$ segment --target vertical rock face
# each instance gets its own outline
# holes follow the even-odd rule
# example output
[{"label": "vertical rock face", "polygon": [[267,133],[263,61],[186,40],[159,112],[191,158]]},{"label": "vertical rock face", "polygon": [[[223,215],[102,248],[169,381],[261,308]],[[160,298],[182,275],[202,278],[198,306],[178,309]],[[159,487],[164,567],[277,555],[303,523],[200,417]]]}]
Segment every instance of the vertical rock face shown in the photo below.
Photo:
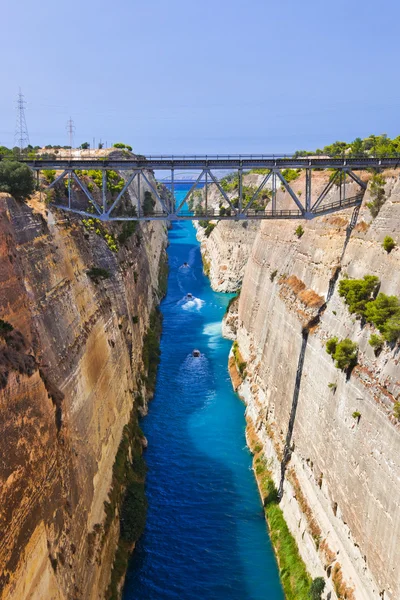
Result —
[{"label": "vertical rock face", "polygon": [[[348,228],[352,213],[348,211],[317,219],[304,225],[304,234],[299,239],[293,234],[297,225],[292,222],[263,222],[254,242],[246,268],[239,303],[238,323],[232,315],[240,352],[247,364],[247,377],[238,390],[247,403],[247,416],[262,442],[278,488],[281,482],[282,466],[285,462],[282,508],[311,574],[325,576],[332,597],[361,599],[400,599],[400,580],[397,567],[400,557],[400,427],[393,414],[393,406],[400,394],[400,371],[397,345],[386,345],[377,358],[367,341],[374,329],[354,318],[337,292],[338,281],[345,273],[351,278],[361,278],[367,274],[379,276],[382,293],[400,295],[400,251],[398,247],[389,254],[382,248],[383,237],[390,235],[398,242],[400,218],[400,181],[393,177],[386,180],[386,202],[373,221],[364,203],[353,231]],[[341,339],[348,337],[359,345],[358,363],[350,377],[336,368],[325,348],[326,341],[334,335]],[[367,190],[365,204],[371,199]]]},{"label": "vertical rock face", "polygon": [[238,223],[230,221],[221,221],[208,238],[204,235],[204,229],[198,227],[197,237],[201,243],[203,260],[209,275],[212,288],[217,291],[226,292],[234,292],[240,289],[242,282],[246,265],[259,227],[259,222],[249,221]]},{"label": "vertical rock face", "polygon": [[[165,258],[166,230],[162,223],[144,224],[114,254],[100,235],[86,231],[80,222],[57,211],[45,211],[42,204],[33,201],[28,205],[15,202],[10,196],[0,195],[0,317],[14,328],[11,332],[0,331],[0,531],[0,598],[5,599],[94,599],[105,597],[119,531],[117,519],[112,523],[107,535],[103,535],[104,503],[108,498],[113,466],[123,429],[129,420],[134,402],[144,391],[141,381],[143,337],[149,323],[149,314],[159,300],[159,267]],[[93,267],[107,269],[110,278],[93,280],[87,273]]]}]

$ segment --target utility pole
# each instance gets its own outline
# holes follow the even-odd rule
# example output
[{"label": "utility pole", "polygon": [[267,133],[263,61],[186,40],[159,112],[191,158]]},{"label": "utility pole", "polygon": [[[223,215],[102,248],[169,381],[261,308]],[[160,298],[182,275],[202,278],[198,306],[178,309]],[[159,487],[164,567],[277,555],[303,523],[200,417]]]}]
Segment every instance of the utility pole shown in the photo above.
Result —
[{"label": "utility pole", "polygon": [[21,154],[25,148],[29,145],[29,138],[26,121],[25,114],[25,108],[26,102],[20,88],[19,90],[16,106],[17,106],[17,116],[16,125],[15,140],[20,150]]},{"label": "utility pole", "polygon": [[[69,135],[70,155],[70,159],[72,156],[73,138],[75,130],[75,126],[73,121],[71,117],[70,118],[67,122],[66,128]],[[69,208],[71,208],[72,196],[72,183],[71,170],[69,170],[68,173],[68,204]]]},{"label": "utility pole", "polygon": [[66,128],[69,136],[70,154],[71,157],[72,155],[73,140],[75,131],[75,126],[73,121],[71,117],[70,118],[67,122]]}]

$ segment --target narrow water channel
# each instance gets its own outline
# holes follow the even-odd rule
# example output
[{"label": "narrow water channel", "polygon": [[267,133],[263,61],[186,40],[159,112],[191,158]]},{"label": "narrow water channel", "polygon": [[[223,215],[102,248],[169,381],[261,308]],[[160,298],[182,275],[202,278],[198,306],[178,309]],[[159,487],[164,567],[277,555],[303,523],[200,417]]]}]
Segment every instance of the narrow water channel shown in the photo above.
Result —
[{"label": "narrow water channel", "polygon": [[[230,296],[212,291],[208,279],[203,275],[200,251],[193,225],[188,222],[174,224],[170,231],[168,292],[160,307],[164,316],[160,363],[155,394],[148,415],[141,424],[149,443],[145,456],[148,467],[146,490],[149,506],[145,533],[139,542],[130,563],[123,595],[124,600],[156,600],[160,599],[189,600],[282,600],[283,596],[276,563],[268,535],[262,507],[251,468],[251,456],[245,445],[244,406],[232,389],[227,369],[228,355],[231,343],[221,337],[221,322]],[[200,349],[201,357],[193,357],[191,351]]]}]

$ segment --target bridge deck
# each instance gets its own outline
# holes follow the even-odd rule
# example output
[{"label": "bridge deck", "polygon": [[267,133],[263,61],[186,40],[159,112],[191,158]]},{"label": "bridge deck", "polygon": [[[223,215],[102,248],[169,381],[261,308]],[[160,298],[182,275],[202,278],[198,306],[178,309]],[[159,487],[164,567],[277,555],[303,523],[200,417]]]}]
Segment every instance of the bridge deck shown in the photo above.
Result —
[{"label": "bridge deck", "polygon": [[112,168],[118,170],[131,170],[140,169],[163,170],[178,169],[182,170],[223,169],[253,169],[260,168],[271,169],[275,168],[282,169],[288,168],[315,169],[339,169],[348,168],[352,170],[363,170],[371,168],[400,168],[400,157],[344,157],[340,158],[318,157],[301,157],[256,155],[220,156],[209,156],[152,156],[122,159],[89,157],[85,158],[29,159],[20,159],[34,170],[53,169],[93,169]]}]

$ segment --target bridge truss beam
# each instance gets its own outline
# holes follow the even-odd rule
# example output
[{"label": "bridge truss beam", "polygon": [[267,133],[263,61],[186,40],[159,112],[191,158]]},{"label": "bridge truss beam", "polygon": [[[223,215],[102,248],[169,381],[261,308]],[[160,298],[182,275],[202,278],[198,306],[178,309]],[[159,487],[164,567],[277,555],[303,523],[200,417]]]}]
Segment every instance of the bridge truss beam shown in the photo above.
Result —
[{"label": "bridge truss beam", "polygon": [[[58,199],[54,204],[57,208],[84,216],[98,219],[102,221],[159,220],[205,220],[220,219],[224,220],[271,219],[312,219],[317,216],[330,213],[361,204],[366,185],[347,165],[340,166],[333,173],[330,179],[316,200],[312,204],[312,167],[306,167],[305,188],[304,193],[294,190],[286,178],[281,167],[274,167],[267,172],[261,183],[246,204],[244,200],[243,168],[240,164],[236,170],[238,185],[235,200],[227,193],[218,177],[218,172],[205,165],[178,205],[173,194],[168,202],[153,182],[149,169],[137,168],[129,172],[123,171],[125,182],[123,187],[116,197],[110,199],[107,190],[107,170],[115,167],[101,166],[102,176],[101,198],[97,198],[80,177],[77,167],[67,166],[46,189],[54,188],[67,177],[68,181],[67,205]],[[192,212],[188,210],[187,203],[192,194],[200,186],[204,189],[203,196],[206,206]],[[224,210],[209,208],[209,188],[216,185],[225,206]],[[283,191],[287,192],[292,204],[290,208],[278,208],[278,183]],[[270,200],[265,207],[253,207],[268,183],[270,182]],[[144,206],[143,196],[147,189],[158,200],[158,208],[150,210]],[[361,189],[357,195],[346,197],[346,181],[352,179]],[[176,180],[174,168],[170,168],[170,178],[167,182],[172,192],[176,191],[179,181]],[[86,207],[83,202],[74,200],[73,183],[82,191],[87,200]],[[339,199],[329,202],[328,195],[335,184],[339,189]],[[126,194],[136,179],[136,190],[129,195]],[[36,164],[34,168],[39,174],[40,169]]]}]

